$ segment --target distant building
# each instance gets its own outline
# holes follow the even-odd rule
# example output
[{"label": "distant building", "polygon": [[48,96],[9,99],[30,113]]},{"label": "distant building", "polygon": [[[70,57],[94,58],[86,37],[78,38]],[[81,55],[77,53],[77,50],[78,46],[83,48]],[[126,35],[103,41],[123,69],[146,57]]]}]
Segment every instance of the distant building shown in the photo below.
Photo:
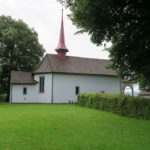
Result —
[{"label": "distant building", "polygon": [[56,49],[57,55],[51,54],[47,54],[41,62],[35,71],[31,72],[27,72],[13,71],[11,72],[10,93],[10,102],[13,103],[67,103],[71,101],[75,102],[79,93],[92,92],[121,93],[122,87],[120,78],[117,75],[113,70],[107,68],[109,60],[98,59],[84,58],[78,57],[66,56],[68,49],[66,48],[64,34],[63,19],[63,15],[62,17],[60,35],[59,43]]}]

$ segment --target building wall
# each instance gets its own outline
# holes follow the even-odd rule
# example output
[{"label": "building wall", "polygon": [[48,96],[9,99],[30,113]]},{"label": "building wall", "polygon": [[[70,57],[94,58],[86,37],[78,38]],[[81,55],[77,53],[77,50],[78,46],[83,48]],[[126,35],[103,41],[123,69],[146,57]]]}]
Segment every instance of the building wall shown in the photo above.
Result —
[{"label": "building wall", "polygon": [[35,75],[34,79],[39,82],[39,78],[40,76],[44,76],[45,78],[44,93],[40,93],[39,90],[39,83],[36,85],[37,101],[41,103],[51,103],[52,89],[52,74],[39,74]]},{"label": "building wall", "polygon": [[[36,92],[35,87],[34,85],[11,85],[11,91],[12,89],[11,94],[12,94],[10,100],[10,102],[15,103],[34,103],[36,101],[36,97],[34,93]],[[23,88],[26,87],[27,89],[27,94],[25,95],[23,95]]]},{"label": "building wall", "polygon": [[[67,103],[70,101],[74,101],[74,103],[77,99],[77,95],[75,93],[75,88],[77,85],[80,89],[80,93],[89,92],[101,92],[103,91],[107,93],[120,93],[120,82],[119,78],[115,77],[107,76],[101,76],[81,75],[61,74],[42,74],[40,75],[35,75],[35,80],[39,82],[39,78],[40,76],[44,76],[45,78],[45,82],[44,93],[39,93],[39,83],[38,83],[34,85],[11,85],[12,94],[10,98],[10,102],[15,103],[51,103],[52,101],[55,103]],[[27,87],[27,95],[23,95],[23,87]]]},{"label": "building wall", "polygon": [[74,101],[74,103],[77,99],[77,95],[75,93],[75,88],[77,85],[80,89],[80,93],[89,92],[101,92],[103,91],[107,93],[120,93],[120,82],[119,78],[115,77],[107,76],[98,76],[84,75],[80,75],[54,74],[53,81],[53,99],[54,103],[61,103],[65,102]]},{"label": "building wall", "polygon": [[[38,83],[34,85],[15,85],[17,84],[11,85],[10,102],[15,103],[51,103],[51,79],[52,75],[50,74],[46,74],[42,75],[42,74],[40,75],[35,75],[35,80],[39,82],[39,78],[40,76],[44,76],[45,78],[45,80],[44,93],[40,93],[39,90],[39,83]],[[26,87],[27,89],[27,95],[23,95],[23,88]]]}]

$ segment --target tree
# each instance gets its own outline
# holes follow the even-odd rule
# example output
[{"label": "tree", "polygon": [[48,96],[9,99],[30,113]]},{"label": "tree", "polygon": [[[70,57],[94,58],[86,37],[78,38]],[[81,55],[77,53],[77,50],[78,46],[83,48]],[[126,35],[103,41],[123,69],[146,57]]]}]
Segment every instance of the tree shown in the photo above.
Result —
[{"label": "tree", "polygon": [[[95,1],[87,0],[59,0],[60,2],[71,10],[71,14],[69,15],[74,24],[80,29],[79,33],[86,32],[91,35],[91,39],[95,44],[100,45],[104,41],[111,41],[113,45],[109,50],[110,54],[111,62],[110,66],[117,71],[118,74],[123,78],[130,80],[142,81],[143,87],[143,88],[149,86],[150,80],[150,8],[149,1],[145,0],[135,0],[137,1],[129,0],[93,0]],[[148,81],[144,83],[143,81]]]},{"label": "tree", "polygon": [[8,93],[9,89],[10,73],[11,70],[22,71],[32,71],[35,67],[40,61],[45,51],[41,44],[39,44],[38,39],[38,35],[33,28],[30,29],[26,23],[25,23],[21,20],[17,20],[13,19],[9,16],[0,16],[0,58],[1,74],[0,79],[1,87],[3,87],[5,92],[7,91]]}]

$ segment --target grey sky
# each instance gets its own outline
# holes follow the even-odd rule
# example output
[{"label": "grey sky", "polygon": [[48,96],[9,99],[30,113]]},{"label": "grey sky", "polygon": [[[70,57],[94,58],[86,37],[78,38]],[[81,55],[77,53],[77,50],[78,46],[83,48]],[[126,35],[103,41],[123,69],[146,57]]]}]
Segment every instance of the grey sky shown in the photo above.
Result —
[{"label": "grey sky", "polygon": [[[55,49],[58,43],[60,27],[61,15],[61,10],[62,6],[56,1],[58,0],[0,0],[0,15],[7,15],[12,16],[12,18],[25,20],[24,21],[31,27],[35,27],[33,28],[38,32],[39,38],[40,43],[43,45],[46,50],[46,53],[56,53]],[[67,17],[67,15],[69,12],[68,10],[64,10],[64,17],[65,37],[66,45],[69,50],[69,51],[68,55],[85,57],[96,58],[108,59],[108,53],[109,52],[103,51],[103,47],[97,47],[93,44],[91,43],[90,38],[91,37],[86,34],[74,35],[74,34],[77,30],[77,29]],[[135,86],[135,90],[137,91],[139,87]]]},{"label": "grey sky", "polygon": [[[55,0],[0,0],[0,15],[7,15],[12,16],[12,18],[25,20],[24,21],[31,27],[35,27],[33,28],[38,32],[39,38],[40,43],[43,45],[46,50],[46,53],[55,53],[55,49],[58,43],[59,32],[60,28],[61,12],[61,5]],[[100,58],[107,59],[108,57],[108,52],[101,50],[104,48],[102,47],[97,47],[93,44],[91,43],[90,38],[91,37],[86,34],[74,35],[74,34],[77,30],[76,28],[68,18],[67,19],[68,10],[64,10],[64,18],[65,36],[66,44],[69,51],[68,55],[85,57]]]}]

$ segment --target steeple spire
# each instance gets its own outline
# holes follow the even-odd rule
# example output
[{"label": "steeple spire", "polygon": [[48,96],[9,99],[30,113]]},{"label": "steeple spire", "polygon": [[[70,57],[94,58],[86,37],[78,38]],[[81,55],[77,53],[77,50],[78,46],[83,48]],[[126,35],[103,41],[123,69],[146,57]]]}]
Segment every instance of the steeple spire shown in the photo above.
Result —
[{"label": "steeple spire", "polygon": [[62,8],[62,13],[61,24],[60,33],[59,42],[57,48],[55,49],[57,53],[60,58],[65,59],[66,53],[67,51],[68,53],[68,50],[65,44],[65,39],[64,30],[63,15],[63,10]]}]

